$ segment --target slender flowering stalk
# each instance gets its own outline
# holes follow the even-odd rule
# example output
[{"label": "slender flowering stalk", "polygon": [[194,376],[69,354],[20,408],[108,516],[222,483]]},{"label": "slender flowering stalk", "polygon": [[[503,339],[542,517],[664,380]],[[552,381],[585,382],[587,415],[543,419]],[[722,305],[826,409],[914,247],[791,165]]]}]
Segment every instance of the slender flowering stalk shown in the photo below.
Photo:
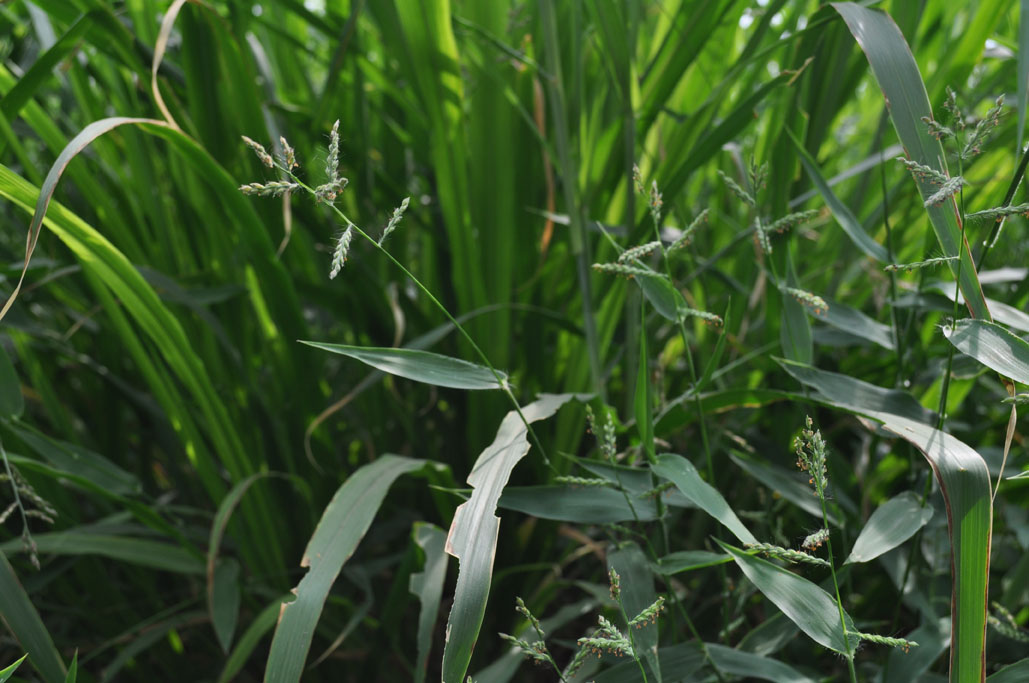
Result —
[{"label": "slender flowering stalk", "polygon": [[682,233],[668,248],[668,252],[683,248],[691,243],[694,234],[703,223],[707,221],[709,214],[709,209],[704,209],[682,232]]},{"label": "slender flowering stalk", "polygon": [[621,254],[616,261],[620,264],[627,264],[645,256],[660,248],[661,244],[659,241],[653,241],[628,249]]},{"label": "slender flowering stalk", "polygon": [[956,176],[949,179],[941,185],[939,189],[927,198],[924,202],[924,207],[939,206],[949,198],[957,194],[968,183],[962,176]]},{"label": "slender flowering stalk", "polygon": [[756,200],[750,193],[733,180],[730,176],[719,169],[717,172],[728,188],[740,199],[749,206],[754,207],[756,206]]},{"label": "slender flowering stalk", "polygon": [[589,478],[574,476],[562,475],[554,478],[555,483],[567,485],[576,488],[616,488],[617,486],[614,482],[608,479],[600,478]]},{"label": "slender flowering stalk", "polygon": [[985,222],[994,221],[999,222],[1013,215],[1021,215],[1024,217],[1029,217],[1029,204],[1024,203],[1022,204],[1005,206],[988,209],[972,213],[966,216],[966,220],[977,222]]},{"label": "slender flowering stalk", "polygon": [[910,271],[934,266],[951,261],[958,260],[959,256],[951,256],[947,257],[941,257],[931,258],[923,261],[905,264],[889,264],[883,267],[885,272],[894,272],[899,270]]},{"label": "slender flowering stalk", "polygon": [[326,161],[326,176],[329,184],[335,183],[339,178],[338,172],[339,154],[339,120],[337,119],[333,125],[330,134],[330,140],[328,148],[328,153]]},{"label": "slender flowering stalk", "polygon": [[244,195],[269,196],[280,196],[289,192],[299,189],[299,184],[287,181],[272,181],[267,183],[251,183],[242,185],[238,188]]},{"label": "slender flowering stalk", "polygon": [[819,296],[798,288],[788,287],[782,289],[788,294],[808,308],[816,315],[821,315],[828,311],[828,304]]},{"label": "slender flowering stalk", "polygon": [[612,273],[630,278],[637,277],[645,277],[663,279],[667,279],[666,275],[649,269],[626,265],[619,263],[613,263],[599,264],[593,264],[593,269],[601,272]]},{"label": "slender flowering stalk", "polygon": [[855,631],[848,631],[848,635],[856,636],[862,640],[866,641],[898,648],[902,650],[906,653],[912,648],[919,646],[917,642],[899,638],[890,637]]},{"label": "slender flowering stalk", "polygon": [[767,226],[766,231],[771,232],[781,233],[790,228],[805,223],[818,216],[820,212],[817,210],[807,210],[799,212],[792,213],[778,219]]}]

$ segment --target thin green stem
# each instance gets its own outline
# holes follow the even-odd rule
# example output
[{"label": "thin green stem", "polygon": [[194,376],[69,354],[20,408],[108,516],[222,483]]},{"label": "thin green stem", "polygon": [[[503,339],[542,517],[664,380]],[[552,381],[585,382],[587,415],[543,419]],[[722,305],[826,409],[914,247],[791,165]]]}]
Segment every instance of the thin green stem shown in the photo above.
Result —
[{"label": "thin green stem", "polygon": [[[843,635],[845,645],[847,649],[846,657],[851,683],[857,683],[857,676],[854,664],[854,656],[849,643],[848,630],[836,573],[830,534],[826,539],[827,552],[836,599]],[[820,501],[824,528],[830,529],[825,500],[825,493],[820,484],[815,487]],[[820,480],[816,477],[816,484]]]}]

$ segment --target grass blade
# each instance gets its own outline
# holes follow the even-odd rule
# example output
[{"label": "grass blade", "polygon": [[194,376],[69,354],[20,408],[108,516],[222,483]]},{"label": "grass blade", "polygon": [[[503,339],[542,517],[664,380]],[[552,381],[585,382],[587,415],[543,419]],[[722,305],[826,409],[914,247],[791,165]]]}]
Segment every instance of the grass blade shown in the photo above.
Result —
[{"label": "grass blade", "polygon": [[793,134],[789,128],[783,128],[794,145],[803,167],[809,178],[815,186],[838,223],[854,244],[868,256],[880,262],[888,262],[888,256],[885,248],[869,236],[856,217],[850,210],[835,194],[822,175],[815,160]]},{"label": "grass blade", "polygon": [[289,683],[300,681],[315,630],[329,592],[344,564],[352,554],[370,526],[389,488],[399,476],[424,468],[427,462],[393,455],[386,455],[360,468],[344,482],[326,508],[307,546],[300,564],[309,570],[294,590],[295,600],[282,603],[278,623],[267,662],[264,679],[266,683]]},{"label": "grass blade", "polygon": [[[182,547],[147,539],[71,530],[32,535],[40,553],[69,556],[92,555],[149,568],[177,573],[199,575],[203,574],[203,563],[190,552]],[[0,553],[11,555],[21,551],[21,539],[14,539],[0,545]]]},{"label": "grass blade", "polygon": [[[728,552],[755,586],[807,635],[821,645],[841,654],[850,655],[857,644],[856,637],[844,638],[841,628],[839,609],[835,600],[817,585],[779,566],[715,539]],[[851,618],[845,612],[848,631],[855,630]]]},{"label": "grass blade", "polygon": [[977,360],[984,365],[1004,376],[1029,385],[1029,343],[997,324],[987,321],[960,319],[953,328],[948,325],[943,328],[944,335],[952,345],[964,354]]},{"label": "grass blade", "polygon": [[[489,368],[466,361],[426,351],[401,348],[351,346],[318,342],[302,341],[306,345],[353,358],[386,373],[436,386],[470,390],[502,389],[497,378]],[[501,379],[506,379],[506,374],[500,373]]]},{"label": "grass blade", "polygon": [[0,683],[6,683],[25,659],[29,656],[26,654],[10,665],[1,670],[0,671]]},{"label": "grass blade", "polygon": [[0,616],[10,632],[15,637],[29,657],[30,662],[46,683],[63,683],[66,673],[66,669],[49,633],[3,552],[0,552]]},{"label": "grass blade", "polygon": [[[921,118],[933,116],[925,86],[904,36],[888,14],[849,2],[831,4],[841,15],[864,53],[885,97],[893,124],[909,158],[949,176],[942,144],[929,133]],[[991,319],[967,242],[962,237],[958,210],[954,198],[940,205],[925,208],[945,255],[961,255],[960,288],[974,318]],[[918,182],[922,199],[928,198],[935,190],[927,183]],[[958,263],[950,262],[949,266],[957,278]]]},{"label": "grass blade", "polygon": [[447,637],[443,660],[443,683],[460,683],[464,680],[483,619],[490,587],[500,521],[495,513],[499,499],[514,467],[529,451],[527,424],[552,417],[561,406],[574,398],[587,399],[573,394],[544,394],[536,401],[523,407],[521,411],[525,421],[514,411],[507,413],[492,444],[480,454],[466,482],[474,488],[471,497],[456,510],[448,535],[446,552],[459,559],[459,570],[454,600],[447,626]]},{"label": "grass blade", "polygon": [[877,508],[871,516],[855,541],[850,554],[844,564],[870,561],[900,545],[922,528],[933,517],[933,507],[921,505],[917,496],[912,491],[906,491]]},{"label": "grass blade", "polygon": [[427,665],[432,643],[432,636],[440,606],[447,566],[447,556],[445,549],[447,534],[435,525],[424,523],[415,523],[412,536],[424,555],[423,571],[411,574],[409,586],[410,592],[418,596],[421,606],[418,622],[417,639],[417,658],[415,664],[415,683],[424,683],[427,671]]},{"label": "grass blade", "polygon": [[729,530],[743,543],[758,543],[757,539],[743,524],[729,505],[717,490],[701,478],[699,473],[690,461],[680,455],[672,454],[662,454],[657,459],[657,463],[650,467],[656,475],[673,482],[682,494]]}]

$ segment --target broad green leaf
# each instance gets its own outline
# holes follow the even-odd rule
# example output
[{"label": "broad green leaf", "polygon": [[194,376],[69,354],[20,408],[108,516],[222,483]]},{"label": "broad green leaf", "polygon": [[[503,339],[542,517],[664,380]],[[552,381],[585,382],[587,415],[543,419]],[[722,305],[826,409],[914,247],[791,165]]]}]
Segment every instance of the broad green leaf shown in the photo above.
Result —
[{"label": "broad green leaf", "polygon": [[309,569],[294,590],[295,599],[282,604],[265,671],[265,683],[292,683],[300,680],[316,626],[329,593],[344,564],[353,553],[370,526],[389,488],[398,477],[424,468],[427,462],[393,455],[385,455],[352,473],[338,490],[326,508],[306,547],[300,566]]},{"label": "broad green leaf", "polygon": [[[909,47],[898,27],[887,13],[850,2],[838,2],[831,5],[839,12],[866,57],[885,98],[892,123],[909,158],[949,176],[945,161],[946,157],[940,141],[930,135],[922,117],[933,117],[925,86]],[[960,287],[974,318],[991,320],[966,239],[962,235],[956,202],[951,198],[940,205],[927,207],[926,211],[945,255],[961,255]],[[916,181],[922,198],[928,198],[936,189],[927,181]],[[958,265],[950,262],[951,271],[958,277]]]},{"label": "broad green leaf", "polygon": [[419,614],[417,634],[417,657],[415,667],[415,683],[424,683],[432,642],[432,636],[439,611],[446,576],[447,556],[445,549],[447,534],[440,528],[428,523],[419,522],[414,525],[412,533],[414,541],[421,549],[424,556],[423,571],[410,575],[409,584],[410,592],[417,596],[421,605]]},{"label": "broad green leaf", "polygon": [[21,384],[10,358],[5,348],[0,343],[0,418],[15,418],[20,417],[24,409],[24,401],[21,391]]},{"label": "broad green leaf", "polygon": [[855,541],[850,554],[845,563],[867,562],[889,551],[903,543],[912,536],[930,520],[933,514],[933,508],[928,505],[922,506],[917,496],[912,491],[905,491],[877,508],[870,517]]},{"label": "broad green leaf", "polygon": [[46,683],[63,683],[67,671],[48,631],[4,553],[0,552],[0,616],[7,628],[28,655],[30,662]]},{"label": "broad green leaf", "polygon": [[[442,676],[444,683],[463,683],[483,619],[490,587],[500,520],[495,514],[500,497],[514,467],[530,450],[526,423],[512,410],[504,418],[493,442],[480,454],[467,479],[473,490],[470,499],[457,508],[448,535],[446,551],[460,561],[454,600],[448,621]],[[530,423],[549,418],[562,406],[574,398],[587,401],[588,396],[543,394],[534,402],[523,407],[521,411],[526,421]]]},{"label": "broad green leaf", "polygon": [[895,389],[886,389],[843,374],[818,369],[811,366],[779,359],[775,360],[792,376],[801,383],[814,389],[826,402],[861,413],[867,410],[880,411],[927,423],[934,419],[934,413],[924,408],[911,394]]},{"label": "broad green leaf", "polygon": [[[306,345],[353,358],[386,373],[436,386],[472,390],[498,389],[502,388],[493,372],[484,366],[426,351],[398,348],[361,347],[306,341],[301,341]],[[507,379],[505,374],[498,373],[502,381]]]},{"label": "broad green leaf", "polygon": [[858,220],[846,205],[837,197],[820,172],[816,162],[788,128],[784,128],[787,134],[794,145],[806,173],[819,192],[838,223],[854,244],[868,256],[880,262],[884,262],[889,259],[885,248],[869,236]]},{"label": "broad green leaf", "polygon": [[729,505],[717,490],[702,479],[696,469],[689,460],[679,455],[671,454],[661,454],[652,469],[656,475],[673,482],[682,494],[727,528],[743,543],[758,543],[757,539],[743,524]]},{"label": "broad green leaf", "polygon": [[29,655],[25,654],[15,662],[1,670],[0,671],[0,683],[5,683],[9,679]]},{"label": "broad green leaf", "polygon": [[630,492],[628,496],[622,492],[611,488],[558,486],[545,486],[509,487],[505,489],[498,502],[500,508],[512,510],[540,518],[579,524],[603,524],[633,521],[651,521],[657,519],[657,507],[653,498],[641,498]]},{"label": "broad green leaf", "polygon": [[[32,535],[40,554],[47,554],[68,556],[93,555],[140,566],[177,573],[198,575],[203,573],[203,563],[189,551],[179,546],[142,538],[70,530],[37,534]],[[21,552],[22,546],[20,538],[0,544],[0,553],[11,555]]]},{"label": "broad green leaf", "polygon": [[[782,314],[782,319],[779,327],[781,348],[785,357],[791,360],[809,364],[813,362],[813,344],[808,309],[793,297],[784,292],[780,291],[775,294],[779,297]],[[790,250],[786,250],[785,262],[787,270],[785,278],[788,286],[793,287],[799,287]]]},{"label": "broad green leaf", "polygon": [[669,576],[684,572],[723,564],[733,561],[731,556],[725,554],[706,551],[681,551],[671,553],[658,559],[654,565],[654,571],[665,576]]},{"label": "broad green leaf", "polygon": [[1017,336],[998,324],[979,320],[964,319],[956,322],[955,329],[946,324],[943,329],[943,334],[959,351],[975,359],[1004,376],[1024,384],[1029,384],[1029,343]]},{"label": "broad green leaf", "polygon": [[[729,553],[758,590],[774,604],[808,636],[825,647],[845,655],[852,654],[858,643],[856,636],[844,637],[839,608],[834,598],[818,586],[804,578],[768,561],[748,554],[741,550],[715,539]],[[844,612],[848,631],[856,631],[851,618]]]},{"label": "broad green leaf", "polygon": [[767,657],[713,643],[707,643],[706,648],[714,663],[722,673],[742,677],[746,680],[761,680],[772,681],[776,683],[815,683],[815,679],[806,676],[787,664]]},{"label": "broad green leaf", "polygon": [[680,293],[666,277],[637,277],[633,279],[639,286],[647,300],[661,316],[672,322],[678,322],[679,310],[687,304]]},{"label": "broad green leaf", "polygon": [[[608,569],[617,572],[620,577],[620,603],[626,615],[630,620],[655,602],[658,596],[654,588],[653,573],[646,555],[636,543],[631,542],[609,549],[607,555]],[[657,682],[662,680],[662,669],[658,656],[658,626],[655,622],[634,630],[633,637],[640,656],[647,664]]]},{"label": "broad green leaf", "polygon": [[992,527],[992,501],[990,476],[985,462],[977,452],[951,435],[917,422],[893,415],[869,411],[864,414],[883,423],[884,428],[907,440],[920,450],[930,463],[940,485],[948,511],[948,523],[951,539],[953,574],[951,660],[950,674],[952,681],[980,680],[984,675],[984,657],[989,559]]}]

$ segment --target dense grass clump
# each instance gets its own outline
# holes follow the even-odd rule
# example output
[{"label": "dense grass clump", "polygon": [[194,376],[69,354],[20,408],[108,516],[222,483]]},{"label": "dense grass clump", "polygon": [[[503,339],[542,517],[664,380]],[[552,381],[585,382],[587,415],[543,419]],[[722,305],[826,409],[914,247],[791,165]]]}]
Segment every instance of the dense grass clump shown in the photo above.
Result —
[{"label": "dense grass clump", "polygon": [[1029,381],[1029,289],[1024,188],[1029,36],[1019,3],[814,2],[466,0],[311,2],[16,0],[0,8],[0,247],[6,255],[0,278],[0,682],[9,681],[609,681],[1029,681],[1029,487],[1021,417]]}]

